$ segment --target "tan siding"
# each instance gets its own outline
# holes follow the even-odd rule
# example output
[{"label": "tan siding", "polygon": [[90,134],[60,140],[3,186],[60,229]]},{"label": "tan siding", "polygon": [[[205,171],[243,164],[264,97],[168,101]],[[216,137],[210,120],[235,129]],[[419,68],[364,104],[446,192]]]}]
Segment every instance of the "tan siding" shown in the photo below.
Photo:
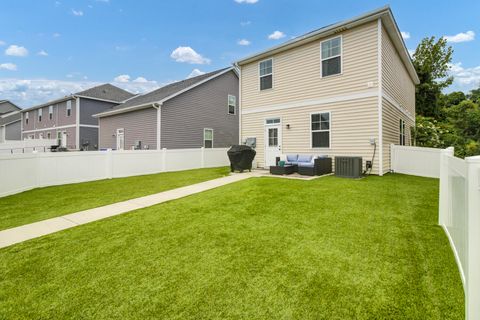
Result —
[{"label": "tan siding", "polygon": [[[334,156],[341,155],[354,155],[363,157],[364,165],[366,160],[371,160],[373,153],[373,147],[369,143],[369,138],[378,138],[378,101],[376,97],[367,98],[321,105],[247,114],[242,114],[242,137],[257,137],[257,162],[259,166],[264,166],[264,119],[270,117],[282,117],[282,154],[288,154],[293,153],[314,154]],[[331,149],[312,149],[310,145],[310,112],[325,112],[331,111]],[[374,165],[374,173],[378,173],[378,149]],[[290,129],[286,129],[286,124],[290,124]]]},{"label": "tan siding", "polygon": [[391,168],[390,157],[390,144],[399,144],[400,140],[400,119],[404,120],[406,124],[406,145],[410,145],[411,141],[411,130],[410,128],[414,126],[414,121],[413,121],[403,113],[398,110],[394,105],[385,99],[382,100],[383,111],[382,115],[383,117],[383,168],[384,172],[388,172]]},{"label": "tan siding", "polygon": [[385,93],[387,94],[408,111],[411,115],[415,115],[415,86],[390,38],[384,28],[382,30],[382,86]]},{"label": "tan siding", "polygon": [[370,81],[374,86],[378,86],[377,22],[372,22],[342,33],[343,53],[342,59],[343,67],[343,74],[324,78],[320,78],[320,45],[321,39],[273,56],[274,80],[274,89],[259,92],[258,61],[242,66],[242,109],[246,109],[295,101],[323,98],[367,91],[372,89],[367,86]]}]

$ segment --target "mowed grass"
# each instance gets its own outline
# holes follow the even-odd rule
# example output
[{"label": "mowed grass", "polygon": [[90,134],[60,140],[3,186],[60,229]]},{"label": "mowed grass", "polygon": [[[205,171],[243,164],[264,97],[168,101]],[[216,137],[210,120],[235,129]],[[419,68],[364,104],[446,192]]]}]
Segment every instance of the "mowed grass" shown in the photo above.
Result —
[{"label": "mowed grass", "polygon": [[0,230],[14,227],[46,219],[110,204],[164,191],[221,177],[229,174],[229,169],[225,167],[201,169],[182,171],[104,180],[40,188],[5,197],[0,198]]},{"label": "mowed grass", "polygon": [[447,238],[437,224],[438,180],[399,175],[388,175],[355,180],[327,177],[309,181],[302,181],[272,178],[253,178],[174,201],[75,228],[0,250],[0,318],[11,319],[464,319],[464,302],[462,284]]}]

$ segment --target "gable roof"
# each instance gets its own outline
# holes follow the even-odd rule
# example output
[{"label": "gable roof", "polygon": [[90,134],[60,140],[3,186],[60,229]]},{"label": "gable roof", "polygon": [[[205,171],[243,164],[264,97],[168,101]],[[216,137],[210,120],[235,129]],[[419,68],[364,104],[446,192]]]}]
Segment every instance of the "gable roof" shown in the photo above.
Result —
[{"label": "gable roof", "polygon": [[127,112],[143,108],[148,107],[155,103],[160,104],[201,84],[211,80],[230,71],[235,71],[235,67],[228,67],[201,75],[176,82],[172,83],[150,92],[142,95],[139,95],[119,105],[113,107],[109,110],[92,116],[97,117],[107,116],[120,113]]},{"label": "gable roof", "polygon": [[16,105],[8,100],[0,100],[0,115],[6,114],[15,111],[21,110],[21,108]]},{"label": "gable roof", "polygon": [[116,103],[120,103],[131,98],[136,95],[108,83],[97,86],[88,89],[77,93],[71,94],[62,98],[57,99],[49,101],[45,103],[21,110],[24,112],[48,106],[69,100],[73,99],[76,97],[86,98],[90,99],[107,101]]},{"label": "gable roof", "polygon": [[300,36],[281,44],[239,60],[234,64],[239,66],[247,64],[302,45],[355,27],[381,18],[383,26],[384,26],[400,56],[410,76],[415,84],[419,84],[419,79],[414,67],[412,61],[391,10],[388,5],[369,12],[351,19],[328,25]]},{"label": "gable roof", "polygon": [[21,120],[21,114],[19,110],[18,110],[11,112],[0,115],[0,126],[16,122]]}]

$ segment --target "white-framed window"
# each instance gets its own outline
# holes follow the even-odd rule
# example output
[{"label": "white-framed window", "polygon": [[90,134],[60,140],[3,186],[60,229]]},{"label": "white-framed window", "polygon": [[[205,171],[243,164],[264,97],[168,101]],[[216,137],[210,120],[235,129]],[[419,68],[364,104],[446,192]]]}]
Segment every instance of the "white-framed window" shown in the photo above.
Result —
[{"label": "white-framed window", "polygon": [[236,113],[236,96],[232,95],[228,95],[228,114],[235,115]]},{"label": "white-framed window", "polygon": [[319,112],[317,113],[313,113],[310,115],[311,125],[311,148],[330,148],[330,134],[331,112]]},{"label": "white-framed window", "polygon": [[49,132],[47,132],[47,139],[51,139],[51,133]]},{"label": "white-framed window", "polygon": [[204,147],[207,148],[213,148],[213,129],[208,128],[204,128],[204,133],[203,131],[204,139]]},{"label": "white-framed window", "polygon": [[34,134],[30,134],[28,137],[28,139],[35,139],[35,135]]},{"label": "white-framed window", "polygon": [[44,137],[43,133],[39,133],[39,139],[43,139]]},{"label": "white-framed window", "polygon": [[68,100],[66,104],[66,113],[68,117],[71,116],[72,105],[71,100]]},{"label": "white-framed window", "polygon": [[52,120],[53,118],[53,106],[49,106],[49,119]]},{"label": "white-framed window", "polygon": [[399,144],[401,145],[405,145],[406,143],[406,137],[405,130],[406,126],[405,125],[405,121],[401,119],[400,118],[399,131]]},{"label": "white-framed window", "polygon": [[259,82],[260,90],[265,90],[273,88],[273,59],[271,58],[266,60],[259,62]]},{"label": "white-framed window", "polygon": [[342,73],[342,37],[338,36],[321,42],[321,76],[325,77]]},{"label": "white-framed window", "polygon": [[25,124],[28,124],[29,120],[29,112],[25,112]]},{"label": "white-framed window", "polygon": [[43,109],[41,108],[39,108],[37,112],[38,112],[38,121],[41,122],[42,120]]},{"label": "white-framed window", "polygon": [[270,119],[266,119],[265,122],[266,125],[273,125],[281,123],[281,119],[279,118],[268,118]]}]

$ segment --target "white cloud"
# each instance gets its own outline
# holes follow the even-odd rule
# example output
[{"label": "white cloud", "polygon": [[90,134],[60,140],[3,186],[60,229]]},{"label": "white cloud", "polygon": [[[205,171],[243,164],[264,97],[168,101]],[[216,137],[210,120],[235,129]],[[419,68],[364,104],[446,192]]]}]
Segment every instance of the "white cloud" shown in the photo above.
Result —
[{"label": "white cloud", "polygon": [[193,69],[191,73],[186,77],[189,78],[190,78],[205,74],[206,73],[200,70],[195,68],[196,69]]},{"label": "white cloud", "polygon": [[13,56],[24,57],[28,55],[28,50],[24,47],[15,45],[11,45],[5,50],[5,54],[11,56]]},{"label": "white cloud", "polygon": [[125,83],[130,81],[130,76],[125,74],[121,75],[120,75],[114,78],[114,82],[116,82]]},{"label": "white cloud", "polygon": [[142,77],[138,77],[132,81],[135,83],[146,83],[149,81],[146,78]]},{"label": "white cloud", "polygon": [[6,42],[0,40],[0,46],[2,46],[6,44]]},{"label": "white cloud", "polygon": [[278,31],[275,31],[267,37],[269,38],[267,39],[273,40],[277,40],[285,37],[285,34],[283,32],[276,30]]},{"label": "white cloud", "polygon": [[42,50],[38,52],[37,55],[44,56],[48,56],[48,53],[46,51]]},{"label": "white cloud", "polygon": [[475,39],[475,32],[473,31],[468,31],[464,33],[463,32],[452,36],[444,36],[445,39],[449,42],[458,43],[462,42],[466,42],[471,41]]},{"label": "white cloud", "polygon": [[59,33],[53,33],[52,37],[53,36],[55,38],[57,38],[61,36],[61,34]]},{"label": "white cloud", "polygon": [[244,21],[240,22],[240,25],[243,27],[251,25],[251,21]]},{"label": "white cloud", "polygon": [[3,63],[1,64],[0,65],[0,70],[4,70],[15,71],[17,70],[17,66],[15,64],[11,63]]},{"label": "white cloud", "polygon": [[73,15],[78,16],[82,16],[84,15],[83,11],[79,10],[72,9],[71,11]]},{"label": "white cloud", "polygon": [[238,41],[237,44],[243,46],[247,46],[251,44],[252,43],[248,40],[246,39],[242,39]]},{"label": "white cloud", "polygon": [[406,40],[411,38],[409,37],[411,37],[409,32],[403,31],[401,31],[401,36]]},{"label": "white cloud", "polygon": [[450,73],[454,78],[454,83],[458,86],[467,88],[466,90],[480,85],[480,66],[468,68],[464,68],[461,62],[450,64]]},{"label": "white cloud", "polygon": [[184,47],[180,46],[173,51],[170,56],[172,58],[176,60],[174,61],[180,62],[184,62],[192,64],[210,64],[211,60],[202,56],[202,55],[198,54],[195,50],[190,47]]},{"label": "white cloud", "polygon": [[242,4],[242,3],[249,4],[254,4],[258,2],[258,0],[233,0],[236,2]]}]

